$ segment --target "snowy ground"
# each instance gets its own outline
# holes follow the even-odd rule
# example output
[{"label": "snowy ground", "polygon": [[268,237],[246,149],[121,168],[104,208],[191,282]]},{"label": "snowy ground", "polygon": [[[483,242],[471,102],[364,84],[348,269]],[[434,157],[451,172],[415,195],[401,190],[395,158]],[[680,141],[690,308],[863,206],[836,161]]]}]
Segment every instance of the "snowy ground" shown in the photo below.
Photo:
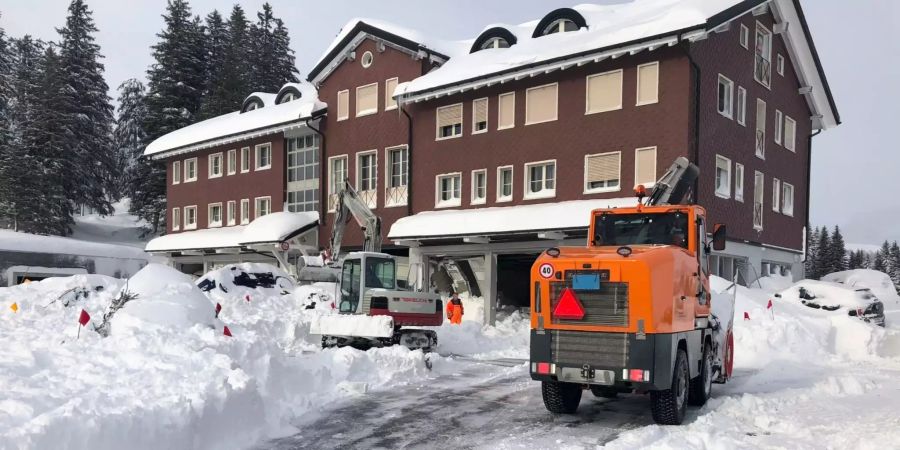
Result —
[{"label": "snowy ground", "polygon": [[132,246],[143,249],[151,237],[141,236],[143,226],[147,223],[128,213],[130,200],[125,199],[114,204],[114,214],[107,216],[92,214],[75,217],[75,223],[72,228],[71,238],[91,242]]},{"label": "snowy ground", "polygon": [[[489,328],[475,322],[437,328],[441,344],[430,371],[425,367],[425,354],[400,348],[359,351],[348,349],[320,350],[318,338],[308,333],[313,318],[329,312],[333,286],[247,288],[231,285],[223,273],[213,277],[229,291],[214,289],[206,294],[161,266],[151,266],[142,276],[156,282],[129,281],[129,289],[144,294],[117,313],[110,337],[102,338],[92,330],[124,282],[94,275],[51,280],[0,290],[0,332],[5,344],[0,357],[0,445],[1,449],[312,448],[591,448],[603,445],[613,448],[885,448],[900,442],[900,326],[900,303],[889,305],[888,329],[876,328],[847,317],[814,311],[784,299],[775,301],[774,314],[766,309],[771,292],[740,289],[737,301],[735,378],[727,385],[714,385],[714,398],[703,409],[691,409],[684,427],[653,426],[647,396],[628,395],[609,401],[585,395],[577,416],[555,416],[544,411],[538,384],[531,381],[523,362],[527,357],[528,317],[516,314]],[[53,300],[74,286],[105,286],[85,299]],[[83,307],[93,320],[76,341],[77,318]],[[8,308],[14,301],[20,309],[16,314]],[[315,299],[316,309],[303,309]],[[215,303],[222,305],[216,319]],[[752,319],[740,320],[746,311]],[[224,336],[226,325],[233,336]]]}]

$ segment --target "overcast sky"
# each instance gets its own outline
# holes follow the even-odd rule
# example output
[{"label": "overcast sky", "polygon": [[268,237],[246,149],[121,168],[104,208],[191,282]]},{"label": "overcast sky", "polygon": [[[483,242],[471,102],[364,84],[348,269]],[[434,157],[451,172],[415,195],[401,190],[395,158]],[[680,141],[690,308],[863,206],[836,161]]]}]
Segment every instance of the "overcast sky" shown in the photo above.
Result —
[{"label": "overcast sky", "polygon": [[[900,41],[895,34],[900,27],[900,2],[893,0],[804,0],[804,9],[844,123],[813,138],[812,224],[841,225],[849,243],[876,244],[885,239],[900,240],[900,146],[893,136],[900,131],[900,115],[895,108],[900,102]],[[270,0],[276,15],[284,20],[289,28],[299,70],[304,75],[344,24],[352,17],[370,17],[383,19],[449,39],[473,38],[485,25],[498,22],[517,23],[538,18],[556,7],[575,5],[583,0],[456,0],[448,1],[392,0],[369,1],[333,0],[322,2],[291,0]],[[163,0],[87,0],[99,30],[97,37],[105,58],[107,83],[114,89],[126,78],[142,78],[151,60],[150,49],[163,25],[161,16],[167,3]],[[27,33],[45,40],[57,40],[55,28],[63,24],[69,0],[0,0],[0,24],[10,36],[19,37]],[[195,14],[205,15],[216,7],[226,16],[234,1],[190,0]],[[253,21],[264,0],[239,0]]]}]

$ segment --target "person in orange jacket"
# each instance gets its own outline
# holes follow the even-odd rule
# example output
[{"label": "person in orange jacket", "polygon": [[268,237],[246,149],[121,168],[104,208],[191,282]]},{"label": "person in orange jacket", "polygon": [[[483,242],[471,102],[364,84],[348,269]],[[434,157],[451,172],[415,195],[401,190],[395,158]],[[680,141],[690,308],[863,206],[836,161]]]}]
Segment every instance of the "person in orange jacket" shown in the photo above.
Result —
[{"label": "person in orange jacket", "polygon": [[461,323],[464,312],[463,304],[459,298],[457,292],[453,292],[452,297],[447,304],[446,310],[448,318],[452,324],[459,324]]}]

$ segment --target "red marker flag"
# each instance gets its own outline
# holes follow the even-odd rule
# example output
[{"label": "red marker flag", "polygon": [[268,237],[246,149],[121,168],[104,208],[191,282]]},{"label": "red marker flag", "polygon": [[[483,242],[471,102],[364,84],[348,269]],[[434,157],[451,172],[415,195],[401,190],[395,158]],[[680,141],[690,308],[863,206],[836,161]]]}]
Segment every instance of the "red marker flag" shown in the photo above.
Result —
[{"label": "red marker flag", "polygon": [[218,318],[218,316],[222,308],[220,304],[218,302],[215,307],[215,317]]},{"label": "red marker flag", "polygon": [[224,326],[223,334],[226,336],[232,337],[232,333],[231,333],[229,328],[226,326]]},{"label": "red marker flag", "polygon": [[84,326],[90,321],[90,316],[83,308],[80,314],[79,320],[78,320],[81,325]]},{"label": "red marker flag", "polygon": [[249,302],[251,301],[251,297],[248,293],[245,297],[245,299],[248,303]]},{"label": "red marker flag", "polygon": [[767,309],[772,309],[773,307],[773,303],[771,299],[770,298],[767,305]]},{"label": "red marker flag", "polygon": [[748,312],[744,312],[744,320],[750,320],[750,317]]}]

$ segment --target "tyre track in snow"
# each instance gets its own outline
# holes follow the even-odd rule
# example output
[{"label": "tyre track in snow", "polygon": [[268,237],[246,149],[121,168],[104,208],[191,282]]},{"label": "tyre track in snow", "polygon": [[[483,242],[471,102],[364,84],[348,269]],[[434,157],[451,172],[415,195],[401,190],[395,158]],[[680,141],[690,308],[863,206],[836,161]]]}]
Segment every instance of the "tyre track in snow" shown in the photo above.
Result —
[{"label": "tyre track in snow", "polygon": [[302,431],[298,434],[264,443],[258,449],[292,450],[297,449],[342,449],[355,448],[378,449],[417,448],[544,448],[562,444],[590,446],[601,445],[617,437],[620,432],[651,424],[649,399],[645,396],[625,396],[615,400],[597,399],[586,390],[577,414],[556,416],[546,411],[541,400],[540,384],[531,380],[525,367],[517,360],[478,361],[463,360],[457,373],[438,377],[429,381],[391,390],[370,392],[317,414],[315,420],[297,425]]}]

